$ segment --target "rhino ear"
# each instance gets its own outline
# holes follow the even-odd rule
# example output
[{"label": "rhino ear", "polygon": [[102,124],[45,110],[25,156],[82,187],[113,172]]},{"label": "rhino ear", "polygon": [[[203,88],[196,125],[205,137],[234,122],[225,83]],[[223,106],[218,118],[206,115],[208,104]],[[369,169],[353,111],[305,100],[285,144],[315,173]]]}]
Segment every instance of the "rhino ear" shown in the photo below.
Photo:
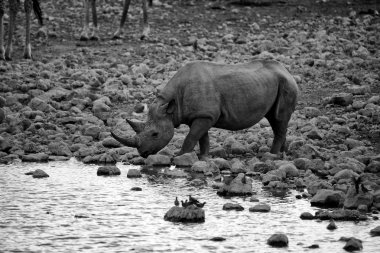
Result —
[{"label": "rhino ear", "polygon": [[175,101],[173,100],[168,103],[163,104],[159,106],[159,112],[163,114],[173,114],[175,109]]}]

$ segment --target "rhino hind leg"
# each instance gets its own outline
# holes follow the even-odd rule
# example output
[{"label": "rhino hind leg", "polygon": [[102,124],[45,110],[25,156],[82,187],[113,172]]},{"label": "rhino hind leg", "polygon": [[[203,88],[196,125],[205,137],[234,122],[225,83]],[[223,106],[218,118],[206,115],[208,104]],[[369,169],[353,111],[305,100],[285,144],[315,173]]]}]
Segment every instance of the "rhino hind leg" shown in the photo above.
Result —
[{"label": "rhino hind leg", "polygon": [[193,121],[190,127],[190,130],[184,141],[183,145],[179,154],[180,155],[186,153],[192,152],[194,148],[198,141],[200,142],[201,155],[207,155],[209,147],[209,143],[208,130],[212,127],[213,123],[211,119],[203,118],[198,118]]},{"label": "rhino hind leg", "polygon": [[270,153],[274,154],[278,154],[285,151],[286,136],[288,123],[288,120],[276,120],[275,117],[267,117],[268,120],[272,128],[274,135],[274,137],[271,148]]},{"label": "rhino hind leg", "polygon": [[200,150],[199,159],[201,160],[205,160],[207,158],[209,151],[209,136],[207,131],[199,140],[199,144]]}]

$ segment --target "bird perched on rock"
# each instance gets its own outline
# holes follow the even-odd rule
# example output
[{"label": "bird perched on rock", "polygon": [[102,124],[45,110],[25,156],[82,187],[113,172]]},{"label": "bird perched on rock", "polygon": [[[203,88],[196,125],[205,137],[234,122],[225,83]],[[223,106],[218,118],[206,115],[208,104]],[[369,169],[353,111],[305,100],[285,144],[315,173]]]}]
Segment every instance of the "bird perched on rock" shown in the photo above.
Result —
[{"label": "bird perched on rock", "polygon": [[184,202],[181,200],[182,207],[186,208],[187,206],[188,208],[189,204],[187,200]]},{"label": "bird perched on rock", "polygon": [[200,202],[195,198],[190,195],[189,196],[189,203],[192,204],[199,204]]},{"label": "bird perched on rock", "polygon": [[175,206],[179,206],[179,202],[177,196],[174,202]]},{"label": "bird perched on rock", "polygon": [[199,208],[203,208],[206,203],[207,202],[202,202],[204,203],[196,203],[195,205]]}]

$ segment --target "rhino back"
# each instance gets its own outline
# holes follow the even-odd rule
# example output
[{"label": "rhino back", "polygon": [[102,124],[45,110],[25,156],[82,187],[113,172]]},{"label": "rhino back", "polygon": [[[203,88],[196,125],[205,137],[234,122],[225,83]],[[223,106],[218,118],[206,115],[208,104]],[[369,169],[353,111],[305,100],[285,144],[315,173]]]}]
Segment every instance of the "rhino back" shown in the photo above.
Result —
[{"label": "rhino back", "polygon": [[162,91],[161,96],[168,101],[174,99],[177,107],[176,117],[179,123],[189,124],[196,118],[209,118],[213,120],[215,127],[232,130],[244,129],[253,125],[263,118],[273,105],[277,96],[279,81],[278,63],[271,61],[256,61],[251,63],[231,65],[206,62],[196,62],[188,64],[179,70]]}]

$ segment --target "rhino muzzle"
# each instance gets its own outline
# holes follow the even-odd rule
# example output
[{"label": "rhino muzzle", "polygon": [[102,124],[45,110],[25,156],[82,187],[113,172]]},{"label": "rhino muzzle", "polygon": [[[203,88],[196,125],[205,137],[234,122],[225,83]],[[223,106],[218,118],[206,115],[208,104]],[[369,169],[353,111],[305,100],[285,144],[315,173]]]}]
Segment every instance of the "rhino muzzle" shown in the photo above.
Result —
[{"label": "rhino muzzle", "polygon": [[126,136],[122,137],[117,135],[113,132],[111,130],[111,134],[113,137],[115,139],[121,143],[126,146],[137,148],[139,147],[139,142],[137,137],[136,136],[130,137],[132,136]]}]

